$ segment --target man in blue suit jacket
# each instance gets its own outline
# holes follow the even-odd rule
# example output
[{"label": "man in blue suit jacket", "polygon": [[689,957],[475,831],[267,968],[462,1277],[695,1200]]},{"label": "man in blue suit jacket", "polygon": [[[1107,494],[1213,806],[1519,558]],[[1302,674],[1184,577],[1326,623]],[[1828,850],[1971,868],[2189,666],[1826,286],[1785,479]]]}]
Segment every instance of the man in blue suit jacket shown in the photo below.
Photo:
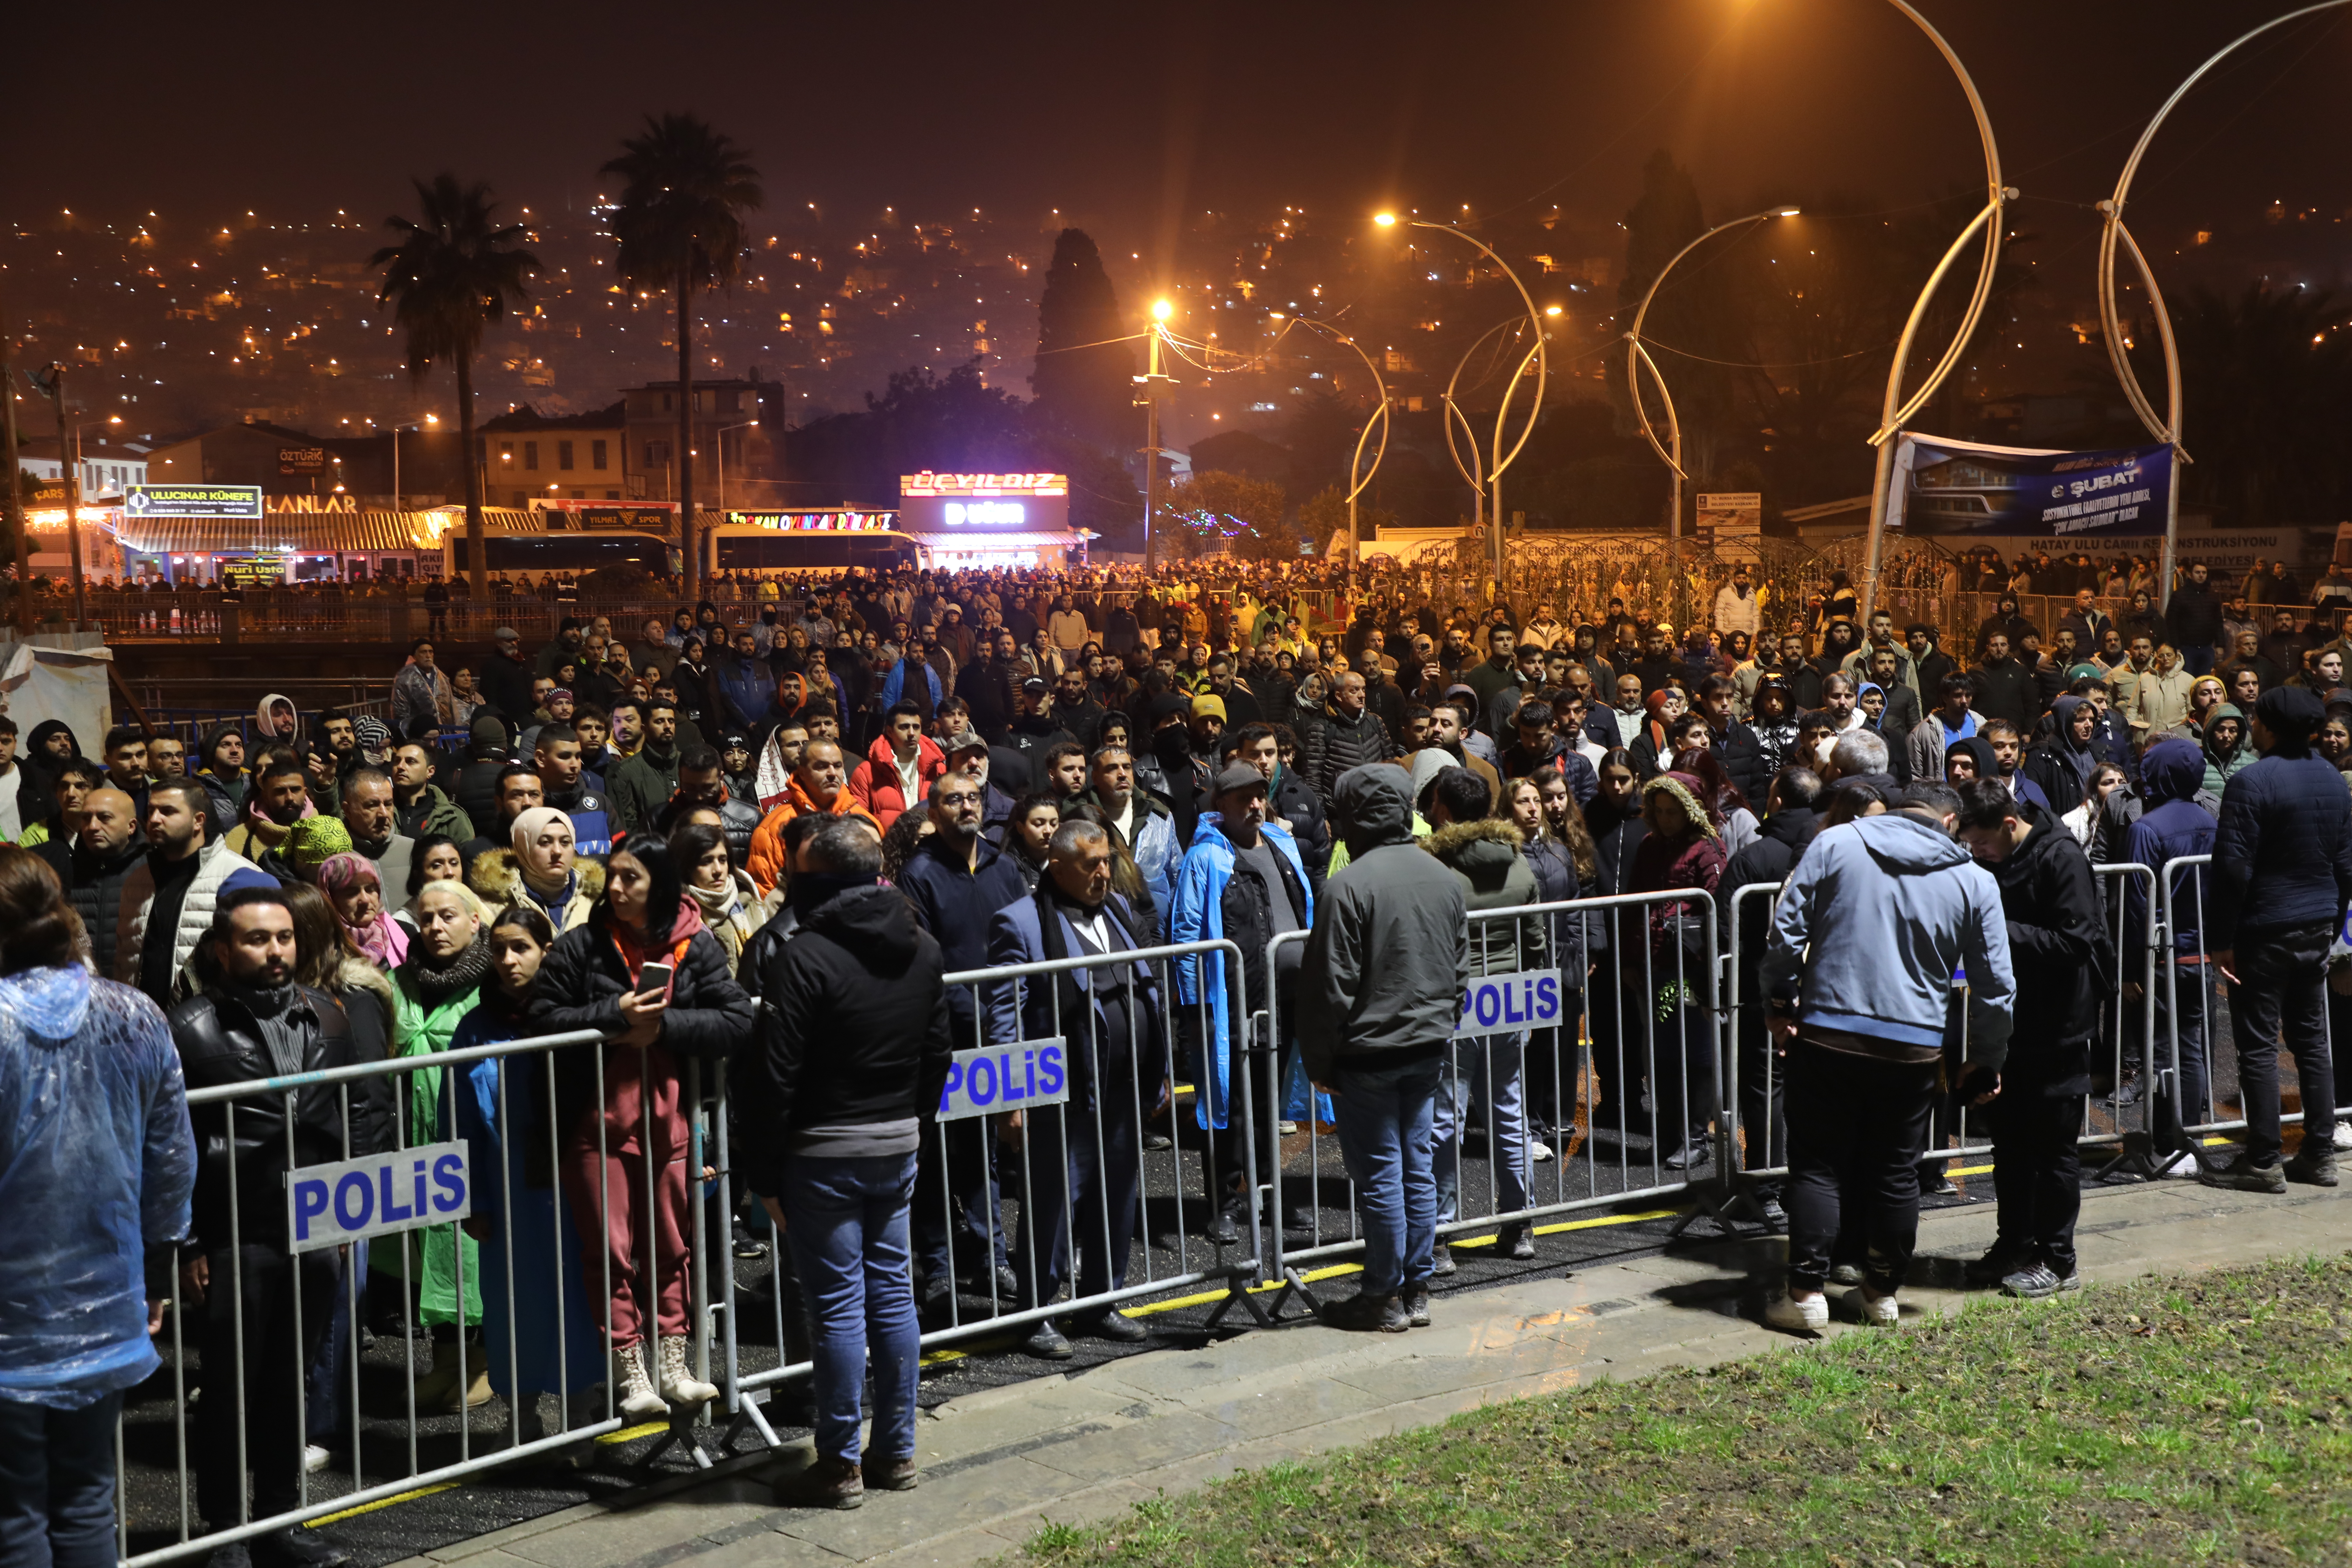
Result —
[{"label": "man in blue suit jacket", "polygon": [[[1069,1100],[1065,1104],[1020,1113],[1027,1180],[1015,1258],[1029,1310],[1048,1304],[1068,1275],[1073,1226],[1082,1251],[1074,1287],[1081,1300],[1123,1287],[1139,1208],[1139,1095],[1166,1060],[1160,1031],[1160,995],[1149,964],[1133,961],[1080,967],[998,984],[986,997],[988,1039],[993,1047],[1060,1037],[1066,1050]],[[992,968],[1140,951],[1153,941],[1127,901],[1111,891],[1112,852],[1107,831],[1093,822],[1071,821],[1055,833],[1036,892],[999,909],[990,923],[988,952]],[[1141,1342],[1148,1331],[1113,1308],[1075,1314],[1076,1331],[1121,1342]],[[1044,1319],[1024,1344],[1028,1353],[1055,1361],[1071,1357],[1071,1345],[1050,1319]]]}]

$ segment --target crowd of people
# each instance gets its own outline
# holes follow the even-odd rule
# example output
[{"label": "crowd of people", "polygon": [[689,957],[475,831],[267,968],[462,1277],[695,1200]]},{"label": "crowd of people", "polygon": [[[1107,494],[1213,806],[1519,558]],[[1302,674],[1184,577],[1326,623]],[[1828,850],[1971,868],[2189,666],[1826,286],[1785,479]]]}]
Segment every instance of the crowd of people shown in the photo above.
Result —
[{"label": "crowd of people", "polygon": [[[2146,885],[2095,878],[2093,866],[2214,856],[2175,890],[2177,978],[2145,1002],[2178,1014],[2181,1082],[2164,1136],[2213,1183],[2263,1193],[2336,1181],[2329,978],[2352,886],[2352,645],[2326,614],[2242,624],[2196,565],[2158,608],[2114,623],[2090,583],[2054,627],[2004,608],[1972,629],[1864,616],[1847,584],[1783,613],[1734,570],[1702,626],[1437,601],[1426,578],[1221,567],[1155,578],[1139,593],[1048,573],[851,574],[731,626],[715,600],[629,628],[573,617],[537,649],[507,626],[461,665],[423,639],[394,678],[388,719],[264,697],[251,719],[200,736],[0,725],[0,1204],[58,1216],[0,1241],[12,1277],[51,1282],[1,1309],[0,1415],[49,1460],[40,1525],[61,1563],[111,1543],[111,1426],[170,1300],[202,1367],[194,1421],[198,1510],[215,1528],[293,1509],[301,1473],[347,1439],[332,1368],[387,1289],[435,1341],[415,1407],[453,1412],[503,1395],[538,1441],[541,1394],[575,1400],[601,1383],[633,1420],[716,1396],[692,1359],[688,1274],[698,1117],[723,1063],[730,1085],[732,1247],[755,1257],[781,1233],[808,1309],[819,1463],[784,1484],[787,1500],[835,1508],[912,1484],[918,1341],[975,1295],[1018,1318],[1028,1354],[1066,1360],[1072,1334],[1140,1343],[1147,1328],[1118,1309],[1138,1230],[1142,1153],[1181,1134],[1204,1150],[1202,1232],[1217,1247],[1301,1216],[1260,1207],[1295,1122],[1334,1123],[1367,1244],[1358,1293],[1320,1309],[1334,1327],[1393,1332],[1425,1323],[1460,1202],[1460,1129],[1484,1121],[1507,1256],[1533,1257],[1528,1174],[1578,1124],[1649,1141],[1664,1171],[1709,1165],[1724,1120],[1704,956],[1736,920],[1754,1013],[1738,1020],[1745,1164],[1789,1171],[1755,1190],[1791,1255],[1772,1321],[1818,1327],[1826,1281],[1850,1274],[1864,1317],[1892,1321],[1937,1130],[1957,1104],[1986,1106],[1996,1148],[2000,1238],[1971,1276],[2027,1297],[2071,1289],[2079,1133],[2101,1010],[2122,995],[2113,900],[2144,929]],[[289,1168],[457,1139],[485,1172],[470,1221],[337,1251],[290,1251],[281,1180]],[[1069,1041],[1065,1110],[938,1119],[956,1052]],[[1519,1033],[1452,1037],[1475,974],[1558,968],[1565,1057]],[[2189,1138],[2210,1093],[2208,967],[2229,982],[2248,1133],[2232,1161]],[[185,1108],[184,1092],[404,1059],[400,1073]],[[227,1562],[339,1562],[329,1532],[291,1529],[221,1549]],[[443,1053],[576,1030],[605,1043],[446,1068]],[[1279,1017],[1274,1095],[1250,1077],[1241,1017]],[[2279,1042],[2297,1063],[2305,1130],[2283,1159]],[[1059,973],[949,987],[944,974],[1076,959]],[[1646,901],[1567,916],[1538,907],[1622,893]],[[1948,1017],[1953,974],[1968,976],[1968,1028]],[[870,1355],[874,1432],[859,1435]]]}]

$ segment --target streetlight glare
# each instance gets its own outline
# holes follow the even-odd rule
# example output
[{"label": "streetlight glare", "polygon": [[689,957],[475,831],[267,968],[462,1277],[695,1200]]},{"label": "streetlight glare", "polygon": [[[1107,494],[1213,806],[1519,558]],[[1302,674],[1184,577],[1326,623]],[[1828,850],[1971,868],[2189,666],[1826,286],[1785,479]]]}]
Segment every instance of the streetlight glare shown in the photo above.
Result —
[{"label": "streetlight glare", "polygon": [[1557,304],[1546,306],[1544,313],[1549,317],[1557,317],[1562,314],[1562,307]]},{"label": "streetlight glare", "polygon": [[1397,220],[1394,214],[1387,212],[1383,212],[1374,216],[1373,221],[1377,226],[1385,227],[1393,226]]},{"label": "streetlight glare", "polygon": [[1801,208],[1794,206],[1790,206],[1778,210],[1777,216],[1782,217],[1794,217],[1801,215]]},{"label": "streetlight glare", "polygon": [[1156,320],[1163,321],[1169,319],[1172,312],[1172,306],[1167,300],[1161,300],[1155,302],[1152,307],[1152,314]]}]

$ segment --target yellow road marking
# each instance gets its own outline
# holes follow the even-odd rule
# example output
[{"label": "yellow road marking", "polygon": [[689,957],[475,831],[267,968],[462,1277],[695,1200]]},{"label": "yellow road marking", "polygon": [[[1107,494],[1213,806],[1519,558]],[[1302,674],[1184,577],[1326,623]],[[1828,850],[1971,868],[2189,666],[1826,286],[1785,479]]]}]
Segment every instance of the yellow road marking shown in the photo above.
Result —
[{"label": "yellow road marking", "polygon": [[306,1521],[307,1527],[316,1528],[362,1515],[397,1504],[456,1489],[465,1484],[461,1481],[453,1480],[425,1486]]}]

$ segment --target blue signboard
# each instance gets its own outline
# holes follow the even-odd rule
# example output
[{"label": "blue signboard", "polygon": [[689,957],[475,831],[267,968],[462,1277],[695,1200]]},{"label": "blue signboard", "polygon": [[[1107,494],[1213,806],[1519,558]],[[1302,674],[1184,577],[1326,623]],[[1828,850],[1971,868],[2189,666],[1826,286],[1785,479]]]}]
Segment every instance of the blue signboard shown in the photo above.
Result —
[{"label": "blue signboard", "polygon": [[2062,540],[2161,536],[2166,528],[2175,469],[2171,447],[2160,446],[2080,451],[2027,450],[1906,434],[1894,457],[1887,511],[1888,526],[1917,536],[2021,535]]},{"label": "blue signboard", "polygon": [[1560,971],[1554,968],[1475,976],[1465,993],[1454,1034],[1455,1039],[1558,1026],[1562,1021]]},{"label": "blue signboard", "polygon": [[291,1250],[298,1253],[325,1248],[378,1235],[460,1220],[470,1215],[470,1192],[466,1143],[455,1142],[391,1152],[339,1163],[299,1168],[286,1174]]},{"label": "blue signboard", "polygon": [[1056,1037],[955,1052],[938,1110],[938,1120],[945,1121],[986,1114],[999,1114],[1067,1101],[1070,1094],[1065,1038]]}]

